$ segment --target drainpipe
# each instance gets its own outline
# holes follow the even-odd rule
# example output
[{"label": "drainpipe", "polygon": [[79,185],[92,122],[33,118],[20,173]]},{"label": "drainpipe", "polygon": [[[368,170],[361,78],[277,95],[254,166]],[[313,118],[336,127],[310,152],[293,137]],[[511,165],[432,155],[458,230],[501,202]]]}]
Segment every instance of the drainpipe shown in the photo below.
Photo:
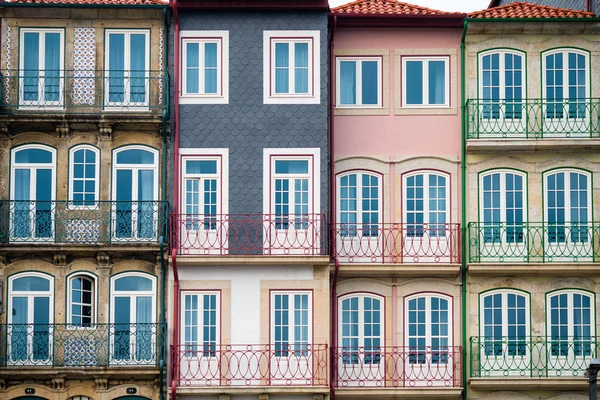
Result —
[{"label": "drainpipe", "polygon": [[589,12],[590,10],[590,0],[586,0],[586,11]]},{"label": "drainpipe", "polygon": [[467,400],[467,366],[468,362],[467,355],[467,297],[467,244],[466,235],[467,231],[466,200],[466,105],[465,92],[466,83],[465,79],[466,71],[465,61],[466,55],[465,41],[469,21],[465,18],[461,42],[461,110],[462,112],[461,125],[461,203],[462,207],[461,212],[461,226],[462,230],[461,251],[462,256],[461,261],[461,284],[462,328],[462,360],[463,372],[462,376],[463,394],[463,399]]},{"label": "drainpipe", "polygon": [[172,366],[171,395],[172,399],[176,399],[176,389],[179,382],[179,358],[178,354],[179,346],[179,319],[180,315],[179,308],[179,280],[177,263],[178,233],[178,228],[177,223],[179,216],[179,108],[179,90],[180,84],[179,79],[180,37],[180,25],[177,0],[170,0],[174,15],[174,70],[173,75],[174,87],[174,117],[173,124],[174,128],[173,139],[174,162],[173,197],[173,210],[175,222],[172,227],[173,233],[173,240],[171,240],[171,257],[173,269],[174,284],[173,285],[173,329]]},{"label": "drainpipe", "polygon": [[330,81],[330,99],[329,154],[330,176],[330,188],[334,188],[330,193],[329,215],[330,217],[330,248],[331,260],[334,264],[335,268],[331,292],[331,339],[330,362],[330,391],[332,400],[336,399],[335,385],[337,372],[337,327],[338,323],[337,296],[337,284],[339,272],[339,261],[336,254],[335,231],[336,213],[335,204],[335,193],[334,150],[334,121],[335,99],[335,77],[334,40],[337,23],[337,16],[333,16],[333,21],[331,33],[329,41],[330,57],[329,79]]}]

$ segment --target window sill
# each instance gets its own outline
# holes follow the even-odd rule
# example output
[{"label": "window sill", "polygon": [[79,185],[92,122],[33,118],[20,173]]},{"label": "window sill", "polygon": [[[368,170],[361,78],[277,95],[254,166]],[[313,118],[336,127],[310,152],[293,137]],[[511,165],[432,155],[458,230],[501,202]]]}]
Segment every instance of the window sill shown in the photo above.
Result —
[{"label": "window sill", "polygon": [[265,95],[263,98],[263,103],[266,104],[320,104],[320,99],[316,96],[312,96],[300,95],[296,96],[292,95],[288,96],[273,96]]},{"label": "window sill", "polygon": [[180,95],[179,100],[179,104],[229,104],[229,100],[228,97],[220,96],[208,97],[210,96],[203,97],[181,96]]},{"label": "window sill", "polygon": [[381,115],[389,115],[390,111],[389,107],[369,108],[355,107],[357,108],[349,107],[336,107],[334,110],[334,115],[345,116],[358,116]]},{"label": "window sill", "polygon": [[445,106],[443,107],[399,107],[401,108],[396,107],[394,111],[394,115],[457,115],[458,111],[456,106],[450,107]]}]

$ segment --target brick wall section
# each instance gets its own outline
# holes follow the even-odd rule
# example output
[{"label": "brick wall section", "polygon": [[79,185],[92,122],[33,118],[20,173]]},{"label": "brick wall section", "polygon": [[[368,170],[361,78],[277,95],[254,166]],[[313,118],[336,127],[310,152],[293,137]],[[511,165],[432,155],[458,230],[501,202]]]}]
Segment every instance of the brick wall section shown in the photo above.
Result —
[{"label": "brick wall section", "polygon": [[[229,148],[229,213],[262,213],[263,148],[288,148],[309,147],[321,149],[321,212],[326,212],[328,203],[328,116],[329,106],[327,16],[326,12],[190,12],[180,12],[181,30],[228,30],[230,37],[230,76],[229,105],[180,105],[180,148]],[[263,30],[320,30],[321,100],[319,105],[263,105]],[[173,72],[173,59],[171,58],[171,73]],[[170,54],[175,54],[172,47]]]}]

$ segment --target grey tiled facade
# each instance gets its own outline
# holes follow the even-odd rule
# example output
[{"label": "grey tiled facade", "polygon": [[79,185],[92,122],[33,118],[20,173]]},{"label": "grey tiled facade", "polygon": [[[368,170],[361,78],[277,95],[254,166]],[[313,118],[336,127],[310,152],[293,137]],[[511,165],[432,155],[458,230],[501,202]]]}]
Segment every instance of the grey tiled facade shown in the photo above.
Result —
[{"label": "grey tiled facade", "polygon": [[[548,6],[573,9],[574,10],[586,10],[586,0],[527,0],[528,3],[536,4]],[[590,10],[598,14],[600,11],[600,0],[590,0]],[[498,6],[507,5],[513,3],[521,2],[524,0],[498,0]]]},{"label": "grey tiled facade", "polygon": [[[229,148],[229,213],[262,213],[263,169],[263,148],[321,148],[321,209],[314,212],[325,212],[328,204],[328,70],[327,12],[194,12],[180,12],[180,30],[229,30],[229,104],[192,104],[180,105],[180,148]],[[263,104],[263,34],[264,30],[320,30],[320,61],[321,65],[320,88],[321,97],[320,104],[308,105],[286,104]]]}]

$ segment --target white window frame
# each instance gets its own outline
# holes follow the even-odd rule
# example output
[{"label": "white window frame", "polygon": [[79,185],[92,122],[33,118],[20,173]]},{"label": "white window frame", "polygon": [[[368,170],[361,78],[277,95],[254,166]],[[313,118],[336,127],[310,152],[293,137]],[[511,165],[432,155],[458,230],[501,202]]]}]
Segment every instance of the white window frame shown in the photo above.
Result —
[{"label": "white window frame", "polygon": [[[221,292],[212,290],[185,290],[181,292],[181,329],[181,342],[183,346],[183,350],[187,353],[189,351],[192,357],[198,357],[187,347],[197,347],[196,353],[204,353],[203,343],[205,338],[203,333],[204,321],[203,315],[206,310],[203,306],[203,302],[200,301],[206,296],[216,296],[216,320],[216,335],[215,352],[219,354],[219,347],[221,343]],[[185,296],[198,296],[199,300],[197,314],[198,312],[198,322],[196,326],[198,330],[198,341],[194,344],[186,344],[186,324],[185,315],[186,311],[185,300]],[[202,355],[200,358],[215,357],[217,356]]]},{"label": "white window frame", "polygon": [[[288,309],[289,317],[287,327],[288,325],[288,343],[289,349],[285,350],[288,354],[287,357],[293,356],[294,350],[294,345],[297,339],[295,336],[295,328],[294,296],[299,295],[308,295],[308,303],[307,308],[308,312],[307,327],[308,332],[307,345],[310,353],[313,349],[314,311],[313,292],[309,290],[271,290],[270,297],[270,333],[271,351],[275,353],[275,345],[276,341],[275,330],[276,325],[275,322],[275,296],[277,295],[288,296],[290,300],[288,303]],[[278,356],[282,358],[287,356]]]},{"label": "white window frame", "polygon": [[[362,203],[363,199],[362,192],[363,187],[362,180],[363,175],[367,175],[378,179],[377,197],[378,203],[378,209],[377,213],[379,222],[366,225],[377,225],[379,226],[383,224],[383,192],[383,176],[378,173],[366,170],[351,170],[338,174],[336,177],[336,215],[338,224],[345,224],[341,222],[341,212],[356,212],[357,216],[357,222],[352,225],[364,225],[361,218],[365,210],[363,210]],[[342,198],[341,195],[341,179],[352,175],[357,175],[357,182],[356,186],[357,192],[356,202],[357,204],[356,211],[343,211],[341,205]],[[341,225],[339,229],[344,229]],[[369,213],[373,211],[365,211]],[[357,228],[357,230],[361,230],[361,228]],[[348,223],[349,226],[352,223]],[[356,236],[362,236],[357,234]]]},{"label": "white window frame", "polygon": [[[83,271],[78,271],[69,275],[67,279],[67,329],[95,329],[97,324],[98,295],[98,281],[97,276],[89,272]],[[75,278],[84,278],[90,280],[92,283],[92,319],[91,326],[84,326],[72,324],[72,283]]]},{"label": "white window frame", "polygon": [[[439,56],[402,56],[402,108],[450,108],[450,56],[441,55]],[[423,63],[423,86],[422,90],[423,98],[423,104],[407,104],[407,95],[406,91],[407,85],[407,70],[406,63],[409,61],[419,61]],[[429,61],[444,61],[445,65],[445,73],[444,77],[445,81],[445,100],[443,104],[429,104],[429,76],[428,71]]]},{"label": "white window frame", "polygon": [[501,223],[506,223],[506,178],[506,174],[510,174],[520,176],[523,182],[522,190],[523,194],[523,223],[528,222],[527,210],[528,212],[528,206],[527,202],[528,198],[527,175],[525,172],[517,170],[505,169],[495,169],[491,170],[488,170],[480,174],[479,179],[479,191],[478,195],[480,207],[479,214],[479,220],[481,224],[485,224],[484,217],[484,203],[483,199],[484,195],[484,190],[483,181],[485,177],[491,176],[496,174],[500,174],[500,215]]},{"label": "white window frame", "polygon": [[[219,30],[212,31],[194,30],[185,30],[181,32],[181,60],[180,64],[182,77],[179,90],[180,104],[229,104],[229,31]],[[199,93],[186,93],[187,73],[186,63],[187,59],[187,43],[198,43],[200,46],[200,51],[202,55],[204,52],[203,44],[210,43],[217,43],[217,93]],[[199,65],[199,70],[203,73],[203,65]],[[201,81],[199,89],[203,89],[203,85]],[[205,57],[201,57],[202,62]]]},{"label": "white window frame", "polygon": [[526,67],[526,54],[520,51],[508,49],[495,49],[481,52],[478,60],[479,64],[479,88],[478,86],[479,93],[478,97],[482,100],[484,99],[483,94],[483,57],[490,56],[497,54],[499,55],[499,96],[498,101],[504,101],[506,92],[505,93],[506,86],[505,82],[506,78],[505,55],[508,54],[521,57],[522,61],[522,65],[521,70],[523,77],[521,86],[523,95],[522,101],[526,98],[526,81],[525,77],[527,72]]},{"label": "white window frame", "polygon": [[[37,109],[41,108],[46,109],[62,109],[64,106],[64,80],[65,46],[65,28],[19,28],[19,35],[19,104],[20,108]],[[43,96],[43,87],[45,67],[45,33],[60,33],[60,70],[59,79],[60,85],[59,100],[55,102],[54,101],[46,102],[42,100],[34,101],[27,101],[23,100],[23,96],[22,89],[23,85],[24,57],[24,37],[25,33],[38,33],[40,38],[39,47],[40,77],[39,75],[40,87],[38,93],[41,99]]]},{"label": "white window frame", "polygon": [[[433,225],[443,225],[447,228],[451,223],[450,187],[451,183],[449,174],[445,172],[432,170],[416,170],[409,173],[404,174],[403,179],[403,219],[406,224],[415,225],[426,225],[430,228]],[[445,192],[446,210],[445,208],[446,221],[443,223],[429,221],[429,212],[430,214],[429,203],[430,200],[429,195],[429,175],[433,175],[445,178],[446,182]],[[409,178],[418,176],[419,175],[424,175],[423,184],[423,223],[416,222],[412,223],[407,222],[408,220],[408,208],[407,204],[408,198],[407,192],[408,186],[407,182]],[[440,213],[440,209],[434,212]],[[413,210],[412,212],[417,212]]]},{"label": "white window frame", "polygon": [[593,204],[592,189],[592,175],[589,171],[573,168],[566,168],[554,169],[543,173],[544,191],[543,195],[544,203],[544,218],[545,224],[549,224],[548,219],[549,191],[548,178],[553,175],[561,173],[565,174],[564,190],[565,194],[564,204],[565,214],[565,219],[564,224],[567,225],[572,223],[571,218],[571,194],[570,179],[567,179],[570,173],[574,173],[586,176],[587,178],[587,213],[588,221],[587,223],[591,225],[592,221]]},{"label": "white window frame", "polygon": [[[186,195],[187,194],[186,183],[189,180],[198,180],[201,182],[199,186],[199,192],[203,195],[199,195],[199,202],[198,206],[199,210],[203,210],[205,205],[204,200],[204,189],[202,183],[206,180],[216,180],[217,187],[216,216],[218,218],[223,214],[222,209],[224,205],[222,200],[223,186],[222,186],[224,167],[223,162],[224,153],[212,155],[207,155],[203,156],[197,155],[182,155],[181,160],[181,167],[182,171],[181,178],[181,209],[183,213],[189,216],[186,210],[188,205]],[[187,172],[187,161],[214,161],[216,164],[216,174],[193,174]],[[203,212],[199,212],[198,215],[204,215]]]},{"label": "white window frame", "polygon": [[[69,151],[69,164],[68,205],[69,209],[97,209],[99,206],[99,202],[100,198],[99,193],[100,171],[100,150],[95,146],[83,144],[85,145],[79,145],[72,147]],[[86,150],[94,152],[96,157],[95,167],[94,190],[95,199],[94,201],[94,205],[75,205],[74,202],[74,165],[75,163],[74,158],[75,152],[80,150]],[[92,179],[85,178],[85,169],[83,178],[76,178],[84,181],[84,182]]]},{"label": "white window frame", "polygon": [[[358,292],[344,295],[338,298],[338,346],[342,347],[343,332],[342,325],[343,321],[340,314],[344,312],[343,307],[343,301],[348,299],[357,298],[359,299],[358,306],[358,321],[359,331],[358,336],[359,348],[365,348],[364,321],[364,315],[365,311],[364,306],[364,299],[368,298],[380,301],[380,333],[379,337],[380,341],[380,351],[384,353],[385,341],[385,299],[383,296],[372,293]],[[376,338],[376,336],[372,336],[372,338]]]},{"label": "white window frame", "polygon": [[[292,31],[283,30],[279,31],[263,31],[263,104],[320,104],[320,87],[321,75],[320,64],[320,31],[316,30],[310,31]],[[296,94],[292,92],[284,94],[277,94],[274,92],[275,88],[275,65],[274,61],[275,53],[275,43],[282,43],[284,42],[290,43],[304,42],[309,44],[309,57],[308,70],[309,83],[308,86],[309,92]],[[290,91],[293,87],[294,74],[290,73]],[[290,58],[290,65],[293,65],[293,58]],[[293,53],[292,46],[289,51]]]},{"label": "white window frame", "polygon": [[[336,56],[336,108],[383,108],[383,103],[382,64],[383,60],[383,56],[375,56],[371,57],[365,56]],[[377,69],[378,73],[377,80],[377,104],[362,104],[362,61],[373,61],[377,62]],[[356,104],[341,104],[341,62],[356,62]]]},{"label": "white window frame", "polygon": [[450,296],[440,293],[423,292],[425,293],[413,294],[405,298],[405,346],[410,347],[409,340],[411,337],[409,334],[409,301],[421,298],[425,298],[425,316],[426,330],[425,334],[426,342],[425,348],[432,348],[432,339],[431,326],[432,322],[431,317],[432,312],[431,301],[434,298],[442,299],[448,301],[448,336],[447,334],[448,342],[448,353],[452,353],[453,343],[453,300]]},{"label": "white window frame", "polygon": [[[541,55],[542,61],[542,98],[547,101],[546,94],[546,86],[547,82],[546,77],[547,68],[546,61],[546,56],[562,53],[563,55],[563,100],[569,97],[568,91],[569,85],[568,53],[573,53],[579,55],[583,55],[585,59],[585,74],[586,98],[590,97],[591,88],[590,81],[590,54],[589,52],[574,48],[565,47],[543,52]],[[559,101],[557,98],[555,101]]]},{"label": "white window frame", "polygon": [[[160,201],[158,196],[159,192],[158,184],[159,182],[159,150],[143,145],[127,145],[113,150],[112,155],[113,159],[112,176],[112,194],[111,198],[116,201],[117,188],[116,186],[117,170],[122,169],[135,171],[142,170],[154,170],[154,197],[152,201]],[[117,161],[117,154],[127,150],[142,150],[150,152],[154,155],[154,164],[119,164]],[[132,179],[133,187],[137,188],[138,176],[136,173],[132,173]],[[138,202],[136,189],[132,193],[132,198],[131,202]]]},{"label": "white window frame", "polygon": [[[114,29],[105,29],[104,43],[105,45],[104,74],[106,78],[104,80],[104,102],[103,106],[105,111],[147,111],[150,101],[150,61],[151,53],[150,36],[151,32],[150,29]],[[109,64],[110,60],[109,37],[112,34],[125,34],[124,47],[124,71],[131,71],[130,58],[127,57],[128,51],[130,47],[130,38],[131,34],[145,34],[146,58],[144,61],[145,69],[145,102],[129,103],[127,99],[129,88],[131,84],[131,76],[125,76],[124,81],[125,91],[124,103],[110,102],[109,95],[109,89],[110,71]]]}]

